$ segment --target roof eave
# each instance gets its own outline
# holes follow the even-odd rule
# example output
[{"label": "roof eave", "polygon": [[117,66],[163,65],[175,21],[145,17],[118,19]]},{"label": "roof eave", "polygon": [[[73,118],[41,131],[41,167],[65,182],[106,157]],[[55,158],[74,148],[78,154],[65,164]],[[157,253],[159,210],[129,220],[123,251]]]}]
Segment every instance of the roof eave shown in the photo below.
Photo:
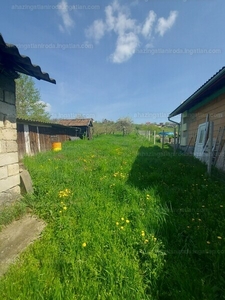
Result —
[{"label": "roof eave", "polygon": [[211,87],[212,84],[221,77],[225,75],[225,68],[223,68],[222,70],[215,75],[212,79],[207,82],[199,89],[193,94],[188,98],[179,106],[172,112],[170,113],[168,118],[171,118],[180,114],[187,110],[188,104],[190,104],[191,101],[193,101],[204,92]]},{"label": "roof eave", "polygon": [[0,48],[1,60],[1,64],[4,68],[12,71],[21,73],[34,77],[39,80],[43,80],[51,83],[56,84],[56,80],[49,77],[49,74],[42,71],[40,67],[36,65],[33,65],[29,57],[20,54],[18,48],[14,45],[6,43],[5,42],[1,34],[0,35]]}]

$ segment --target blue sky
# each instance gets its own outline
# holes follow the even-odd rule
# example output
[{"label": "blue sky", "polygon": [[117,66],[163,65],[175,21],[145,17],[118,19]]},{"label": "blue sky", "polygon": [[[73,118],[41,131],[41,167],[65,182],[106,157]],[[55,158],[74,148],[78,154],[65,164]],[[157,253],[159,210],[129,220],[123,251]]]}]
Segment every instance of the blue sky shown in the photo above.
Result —
[{"label": "blue sky", "polygon": [[[1,4],[0,31],[5,41],[17,45],[21,54],[29,56],[34,64],[38,65],[53,78],[56,79],[56,85],[34,79],[35,83],[41,94],[41,100],[47,103],[49,111],[53,118],[73,118],[81,114],[85,117],[91,117],[95,120],[100,121],[104,118],[115,121],[120,118],[129,116],[135,123],[158,122],[165,122],[169,114],[220,69],[224,66],[225,57],[224,50],[225,43],[224,30],[224,18],[225,4],[224,0],[116,0],[112,1],[86,0],[79,1],[65,0],[50,1],[38,0],[8,0]],[[179,120],[179,116],[173,120]]]}]

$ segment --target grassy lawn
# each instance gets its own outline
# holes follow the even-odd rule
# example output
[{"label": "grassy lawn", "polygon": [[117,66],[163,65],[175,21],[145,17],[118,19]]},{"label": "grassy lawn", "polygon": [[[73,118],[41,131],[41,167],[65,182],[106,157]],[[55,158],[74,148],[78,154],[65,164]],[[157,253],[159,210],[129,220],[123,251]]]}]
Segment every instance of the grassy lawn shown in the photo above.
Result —
[{"label": "grassy lawn", "polygon": [[139,136],[101,136],[91,141],[66,142],[61,152],[49,152],[25,159],[24,163],[29,170],[34,182],[35,192],[33,196],[26,197],[23,201],[33,212],[45,220],[48,224],[40,239],[28,248],[21,256],[19,260],[0,281],[1,299],[52,300],[114,299],[141,300],[151,299],[156,300],[193,300],[206,300],[225,299],[225,217],[224,212],[225,176],[214,169],[210,179],[206,173],[206,167],[191,156],[178,155],[174,156],[172,150],[167,147],[163,150],[157,145],[153,145]]}]

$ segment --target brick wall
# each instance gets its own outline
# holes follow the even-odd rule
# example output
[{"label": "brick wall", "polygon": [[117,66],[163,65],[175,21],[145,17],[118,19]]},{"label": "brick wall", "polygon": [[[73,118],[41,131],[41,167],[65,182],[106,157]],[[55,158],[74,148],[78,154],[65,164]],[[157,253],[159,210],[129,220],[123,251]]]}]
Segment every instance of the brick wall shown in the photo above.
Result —
[{"label": "brick wall", "polygon": [[11,202],[18,198],[20,194],[20,178],[19,174],[18,153],[17,139],[16,120],[15,93],[15,84],[14,79],[0,73],[0,206],[8,203],[6,202]]}]

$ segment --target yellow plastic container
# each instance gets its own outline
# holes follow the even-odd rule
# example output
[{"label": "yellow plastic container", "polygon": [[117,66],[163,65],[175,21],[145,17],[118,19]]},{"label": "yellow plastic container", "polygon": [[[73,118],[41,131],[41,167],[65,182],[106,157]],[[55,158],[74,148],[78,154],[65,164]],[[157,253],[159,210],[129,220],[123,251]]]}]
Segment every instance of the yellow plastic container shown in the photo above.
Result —
[{"label": "yellow plastic container", "polygon": [[62,147],[61,142],[56,142],[52,143],[52,150],[54,151],[58,151],[62,150]]}]

